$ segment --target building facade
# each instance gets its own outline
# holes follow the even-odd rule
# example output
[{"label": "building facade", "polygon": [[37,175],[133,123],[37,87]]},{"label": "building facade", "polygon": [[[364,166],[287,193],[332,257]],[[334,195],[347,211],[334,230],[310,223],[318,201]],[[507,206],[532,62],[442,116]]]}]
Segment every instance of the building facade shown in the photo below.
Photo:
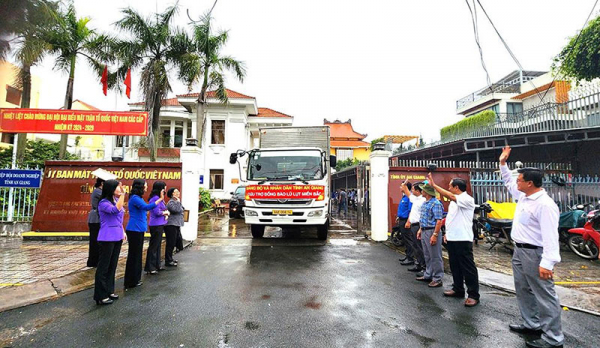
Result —
[{"label": "building facade", "polygon": [[[225,106],[216,98],[214,92],[208,92],[205,113],[205,125],[201,143],[203,168],[199,179],[202,187],[210,190],[213,197],[224,199],[230,198],[230,192],[243,183],[245,168],[242,168],[242,178],[237,165],[229,164],[229,155],[238,150],[248,150],[258,147],[259,129],[267,127],[291,126],[293,121],[292,116],[268,108],[258,107],[256,98],[233,91],[227,90],[229,102]],[[198,93],[179,94],[175,98],[163,99],[160,114],[160,135],[158,140],[159,146],[157,153],[159,161],[180,161],[180,148],[185,145],[185,138],[197,138],[196,116]],[[118,137],[106,137],[106,160],[121,157],[126,161],[146,161],[150,159],[145,137],[130,136]],[[144,111],[144,102],[129,104],[131,111]]]},{"label": "building facade", "polygon": [[323,124],[330,127],[331,149],[331,154],[336,156],[337,161],[343,161],[349,159],[356,159],[360,161],[368,161],[370,153],[370,143],[363,141],[363,139],[367,137],[367,134],[360,134],[353,129],[350,118],[348,121],[344,122],[337,120],[331,122],[325,119]]}]

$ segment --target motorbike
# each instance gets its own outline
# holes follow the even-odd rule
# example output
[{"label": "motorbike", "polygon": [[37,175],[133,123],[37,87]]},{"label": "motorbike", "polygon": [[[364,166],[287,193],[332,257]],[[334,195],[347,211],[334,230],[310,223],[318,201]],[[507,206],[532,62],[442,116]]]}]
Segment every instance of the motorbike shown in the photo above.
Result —
[{"label": "motorbike", "polygon": [[514,249],[514,245],[511,238],[512,220],[510,219],[499,219],[489,218],[488,214],[494,210],[489,203],[482,203],[475,211],[480,214],[475,220],[477,226],[475,229],[482,232],[485,242],[491,244],[489,250],[500,244],[510,252],[512,253]]},{"label": "motorbike", "polygon": [[[558,231],[559,233],[559,241],[564,245],[568,246],[570,250],[577,254],[578,252],[574,250],[576,247],[570,243],[571,237],[582,236],[578,234],[573,234],[568,231],[575,228],[582,228],[585,224],[588,219],[587,216],[588,213],[584,210],[590,205],[588,204],[578,204],[568,208],[569,210],[560,214]],[[571,241],[577,241],[579,238],[575,238]]]},{"label": "motorbike", "polygon": [[590,260],[599,258],[600,242],[600,208],[600,204],[596,207],[597,209],[587,214],[587,221],[583,227],[573,228],[568,230],[569,235],[568,242],[568,246],[574,253],[582,258]]}]

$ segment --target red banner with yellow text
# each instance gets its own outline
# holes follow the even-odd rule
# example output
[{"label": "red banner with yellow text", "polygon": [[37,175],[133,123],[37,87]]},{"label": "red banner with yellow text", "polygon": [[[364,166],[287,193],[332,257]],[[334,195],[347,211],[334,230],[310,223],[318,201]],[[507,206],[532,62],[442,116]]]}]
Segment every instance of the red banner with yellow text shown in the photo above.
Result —
[{"label": "red banner with yellow text", "polygon": [[324,186],[318,185],[250,185],[246,187],[246,200],[255,199],[285,199],[289,200],[298,199],[311,199],[324,200]]},{"label": "red banner with yellow text", "polygon": [[122,112],[87,110],[63,110],[41,109],[17,109],[0,109],[0,132],[19,133],[77,134],[102,135],[126,135],[147,136],[148,112]]}]

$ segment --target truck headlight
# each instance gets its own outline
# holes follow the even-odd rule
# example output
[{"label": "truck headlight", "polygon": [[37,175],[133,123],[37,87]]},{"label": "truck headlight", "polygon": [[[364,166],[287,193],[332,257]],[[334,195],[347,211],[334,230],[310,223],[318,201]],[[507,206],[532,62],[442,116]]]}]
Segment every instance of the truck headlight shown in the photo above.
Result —
[{"label": "truck headlight", "polygon": [[323,211],[321,210],[316,210],[318,211],[313,211],[309,212],[307,216],[310,217],[318,217],[323,215]]},{"label": "truck headlight", "polygon": [[245,215],[248,216],[258,216],[258,213],[256,211],[248,210],[243,210],[245,211]]}]

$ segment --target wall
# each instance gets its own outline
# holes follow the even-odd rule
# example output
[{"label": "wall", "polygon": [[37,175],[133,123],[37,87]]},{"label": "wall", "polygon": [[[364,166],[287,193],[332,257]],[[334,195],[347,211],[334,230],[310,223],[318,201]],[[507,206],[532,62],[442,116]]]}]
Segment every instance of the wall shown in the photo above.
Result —
[{"label": "wall", "polygon": [[[201,186],[207,189],[210,187],[210,169],[222,169],[224,174],[223,186],[223,190],[211,190],[211,195],[216,198],[227,199],[231,197],[230,192],[234,191],[241,181],[237,164],[233,165],[229,163],[229,157],[231,153],[241,149],[247,149],[247,145],[249,141],[249,132],[246,128],[247,120],[246,112],[244,107],[232,107],[228,108],[211,108],[208,112],[203,144],[204,166],[203,170],[204,176],[204,181]],[[211,123],[212,120],[225,120],[225,144],[221,145],[216,145],[210,144],[212,132]],[[237,183],[231,182],[237,179]]]},{"label": "wall", "polygon": [[359,160],[362,161],[368,161],[371,153],[370,148],[355,148],[353,152],[354,158]]}]

